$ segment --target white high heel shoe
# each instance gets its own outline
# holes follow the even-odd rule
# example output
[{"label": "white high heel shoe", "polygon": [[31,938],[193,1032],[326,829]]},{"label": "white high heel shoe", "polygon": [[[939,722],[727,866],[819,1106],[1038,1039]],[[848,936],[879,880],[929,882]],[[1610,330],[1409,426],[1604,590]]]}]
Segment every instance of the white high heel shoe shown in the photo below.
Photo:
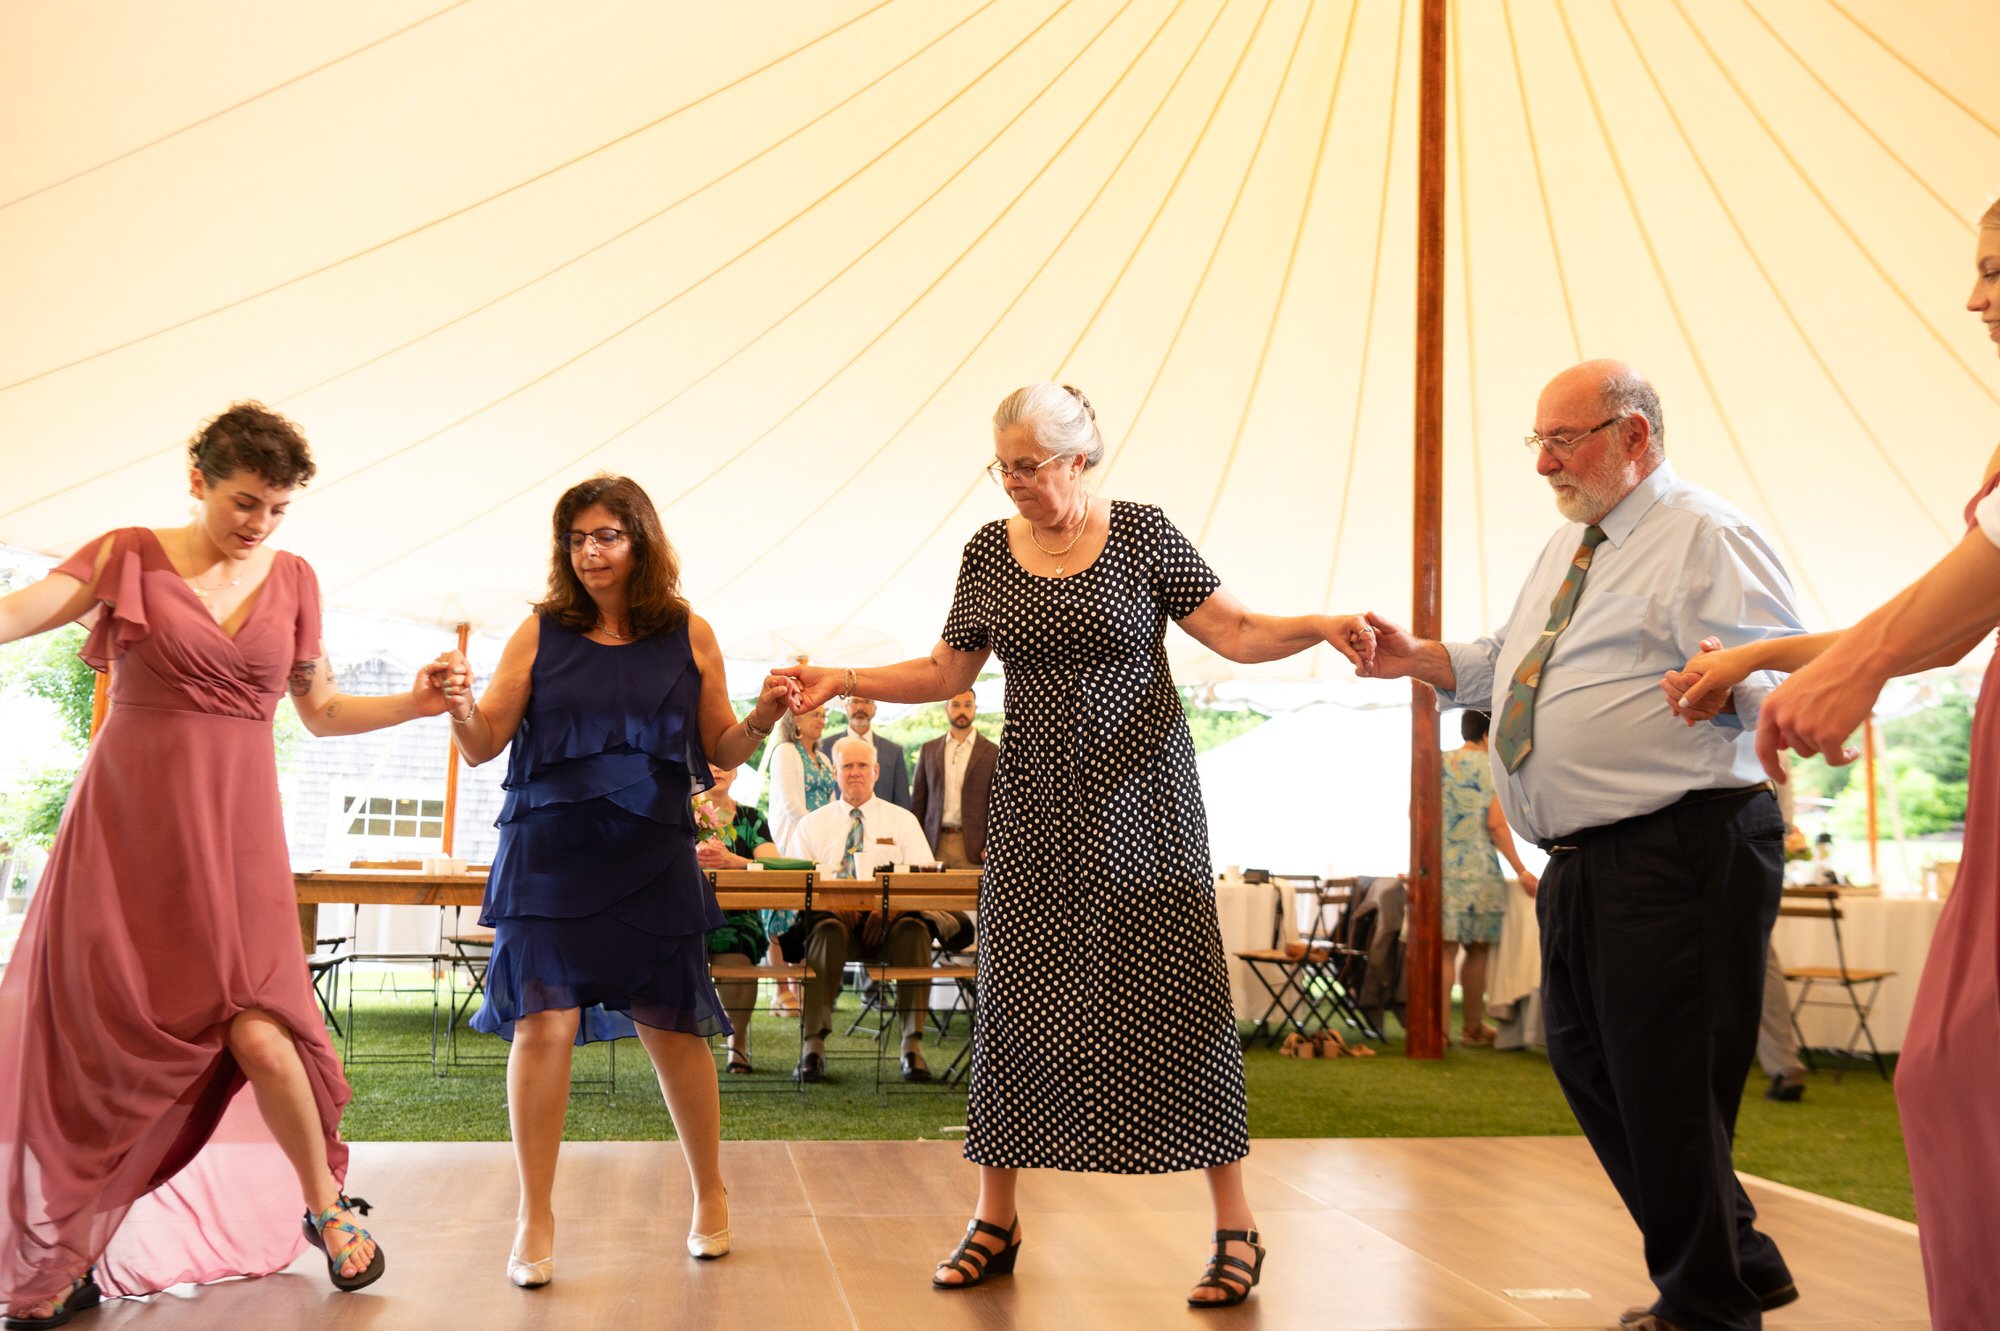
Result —
[{"label": "white high heel shoe", "polygon": [[552,1282],[554,1255],[537,1261],[526,1261],[510,1254],[507,1263],[507,1277],[515,1286],[523,1288],[538,1288]]},{"label": "white high heel shoe", "polygon": [[[699,1259],[710,1260],[724,1256],[730,1251],[730,1227],[726,1225],[718,1231],[706,1234],[698,1232],[691,1227],[687,1237],[687,1248],[691,1255]],[[726,1187],[724,1191],[726,1202],[727,1194]]]}]

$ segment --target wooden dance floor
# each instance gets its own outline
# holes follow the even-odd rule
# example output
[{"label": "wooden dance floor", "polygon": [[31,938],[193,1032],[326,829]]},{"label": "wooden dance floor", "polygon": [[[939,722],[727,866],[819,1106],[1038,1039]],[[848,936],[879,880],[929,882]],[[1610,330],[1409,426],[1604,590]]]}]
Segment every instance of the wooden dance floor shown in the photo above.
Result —
[{"label": "wooden dance floor", "polygon": [[[1207,1194],[1198,1174],[1130,1178],[1037,1173],[1023,1179],[1024,1246],[1018,1274],[966,1293],[933,1292],[928,1272],[962,1232],[975,1183],[954,1142],[725,1142],[736,1251],[714,1263],[686,1256],[687,1188],[677,1149],[669,1143],[588,1143],[565,1146],[557,1200],[560,1229],[555,1283],[520,1291],[503,1280],[516,1191],[506,1144],[357,1144],[354,1186],[373,1201],[391,1266],[377,1286],[352,1296],[332,1292],[316,1252],[285,1275],[110,1305],[76,1324],[106,1331],[245,1331],[313,1327],[468,1331],[504,1328],[876,1328],[898,1331],[1262,1326],[1317,1331],[1607,1327],[1627,1305],[1650,1301],[1635,1231],[1580,1138],[1442,1140],[1260,1140],[1249,1159],[1249,1187],[1270,1255],[1259,1291],[1241,1309],[1197,1314],[1182,1301],[1203,1260]],[[1767,1318],[1766,1326],[1834,1331],[1915,1331],[1929,1327],[1914,1227],[1753,1180],[1749,1191],[1796,1272],[1803,1299]]]}]

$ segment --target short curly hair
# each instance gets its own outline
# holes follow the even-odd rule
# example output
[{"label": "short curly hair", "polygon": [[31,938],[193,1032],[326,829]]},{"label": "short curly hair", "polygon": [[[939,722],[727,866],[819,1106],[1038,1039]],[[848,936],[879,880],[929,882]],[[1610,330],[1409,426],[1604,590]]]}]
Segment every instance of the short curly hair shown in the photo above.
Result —
[{"label": "short curly hair", "polygon": [[212,485],[243,470],[253,472],[270,485],[282,488],[304,487],[317,472],[307,442],[294,422],[254,401],[234,402],[228,410],[205,423],[188,444],[189,463]]}]

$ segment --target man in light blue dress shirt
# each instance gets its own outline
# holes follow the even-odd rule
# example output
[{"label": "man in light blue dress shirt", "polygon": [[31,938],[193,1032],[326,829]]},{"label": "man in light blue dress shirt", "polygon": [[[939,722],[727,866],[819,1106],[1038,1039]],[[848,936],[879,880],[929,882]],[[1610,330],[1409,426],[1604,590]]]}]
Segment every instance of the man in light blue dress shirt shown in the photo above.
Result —
[{"label": "man in light blue dress shirt", "polygon": [[1788,578],[1765,539],[1735,507],[1679,479],[1665,459],[1663,417],[1655,390],[1628,365],[1595,360],[1563,372],[1542,392],[1529,445],[1566,522],[1540,555],[1503,629],[1470,644],[1431,643],[1375,617],[1374,677],[1416,676],[1438,689],[1442,702],[1492,709],[1497,737],[1512,702],[1513,770],[1494,744],[1495,784],[1509,823],[1552,855],[1538,892],[1549,1059],[1585,1133],[1640,1229],[1659,1301],[1628,1313],[1620,1325],[1645,1331],[1755,1331],[1763,1311],[1797,1297],[1789,1271],[1735,1178],[1730,1155],[1735,1116],[1755,1050],[1766,950],[1780,895],[1783,823],[1753,747],[1758,707],[1777,677],[1746,678],[1721,713],[1693,725],[1670,712],[1658,685],[1713,635],[1726,645],[1802,631]]}]

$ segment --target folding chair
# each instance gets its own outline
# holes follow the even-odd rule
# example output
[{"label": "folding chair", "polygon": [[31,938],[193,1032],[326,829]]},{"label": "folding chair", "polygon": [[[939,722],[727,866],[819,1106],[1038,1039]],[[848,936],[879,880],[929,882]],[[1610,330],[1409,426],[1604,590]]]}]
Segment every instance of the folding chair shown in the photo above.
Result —
[{"label": "folding chair", "polygon": [[[1824,919],[1830,923],[1835,947],[1836,966],[1789,966],[1783,971],[1787,981],[1802,985],[1790,1011],[1794,1033],[1809,1069],[1817,1070],[1812,1051],[1800,1027],[1799,1014],[1807,1007],[1828,1007],[1850,1011],[1855,1023],[1844,1048],[1830,1051],[1843,1060],[1834,1077],[1839,1082],[1847,1064],[1861,1059],[1858,1046],[1863,1040],[1880,1076],[1887,1081],[1890,1076],[1886,1060],[1876,1044],[1868,1020],[1884,982],[1895,971],[1852,967],[1847,964],[1840,922],[1843,916],[1837,887],[1812,887],[1784,888],[1780,915]],[[1814,989],[1825,985],[1840,989],[1840,999],[1812,999]]]},{"label": "folding chair", "polygon": [[353,941],[348,936],[315,938],[315,952],[306,959],[313,989],[323,1013],[324,1020],[336,1036],[345,1040],[345,1031],[338,1018],[340,968],[350,959],[345,948]]},{"label": "folding chair", "polygon": [[[961,1003],[970,1014],[973,1027],[977,1024],[976,966],[971,964],[947,964],[918,967],[898,966],[883,962],[866,962],[865,969],[876,985],[878,1021],[872,1033],[876,1041],[875,1081],[878,1094],[886,1094],[882,1071],[885,1050],[895,1042],[886,1037],[898,1019],[895,990],[899,983],[928,982],[935,986],[941,982],[954,983]],[[933,1073],[932,1086],[946,1088],[960,1077],[969,1073],[969,1058],[973,1043],[969,1033],[965,1044],[943,1070]]]},{"label": "folding chair", "polygon": [[[767,1075],[756,1073],[732,1076],[726,1074],[727,1042],[717,1046],[722,1061],[718,1063],[718,1082],[723,1094],[790,1092],[803,1095],[807,1083],[794,1077],[790,1066],[784,1066],[782,1073]],[[711,968],[712,977],[720,981],[755,979],[759,982],[766,980],[804,984],[814,978],[814,971],[805,963],[776,965],[761,963],[750,967],[732,967],[718,973]],[[804,1048],[804,1015],[802,1007],[797,1019],[799,1050]],[[753,1002],[752,1013],[758,1005]]]},{"label": "folding chair", "polygon": [[[1337,976],[1338,949],[1328,922],[1328,908],[1345,900],[1352,880],[1321,880],[1315,875],[1270,875],[1280,888],[1275,905],[1274,935],[1279,946],[1235,952],[1264,990],[1269,1002],[1245,1042],[1250,1043],[1262,1036],[1268,1047],[1290,1030],[1306,1037],[1326,1028],[1341,1011],[1343,994]],[[1299,904],[1310,904],[1310,917],[1304,937],[1288,947],[1286,923],[1296,924]]]}]

